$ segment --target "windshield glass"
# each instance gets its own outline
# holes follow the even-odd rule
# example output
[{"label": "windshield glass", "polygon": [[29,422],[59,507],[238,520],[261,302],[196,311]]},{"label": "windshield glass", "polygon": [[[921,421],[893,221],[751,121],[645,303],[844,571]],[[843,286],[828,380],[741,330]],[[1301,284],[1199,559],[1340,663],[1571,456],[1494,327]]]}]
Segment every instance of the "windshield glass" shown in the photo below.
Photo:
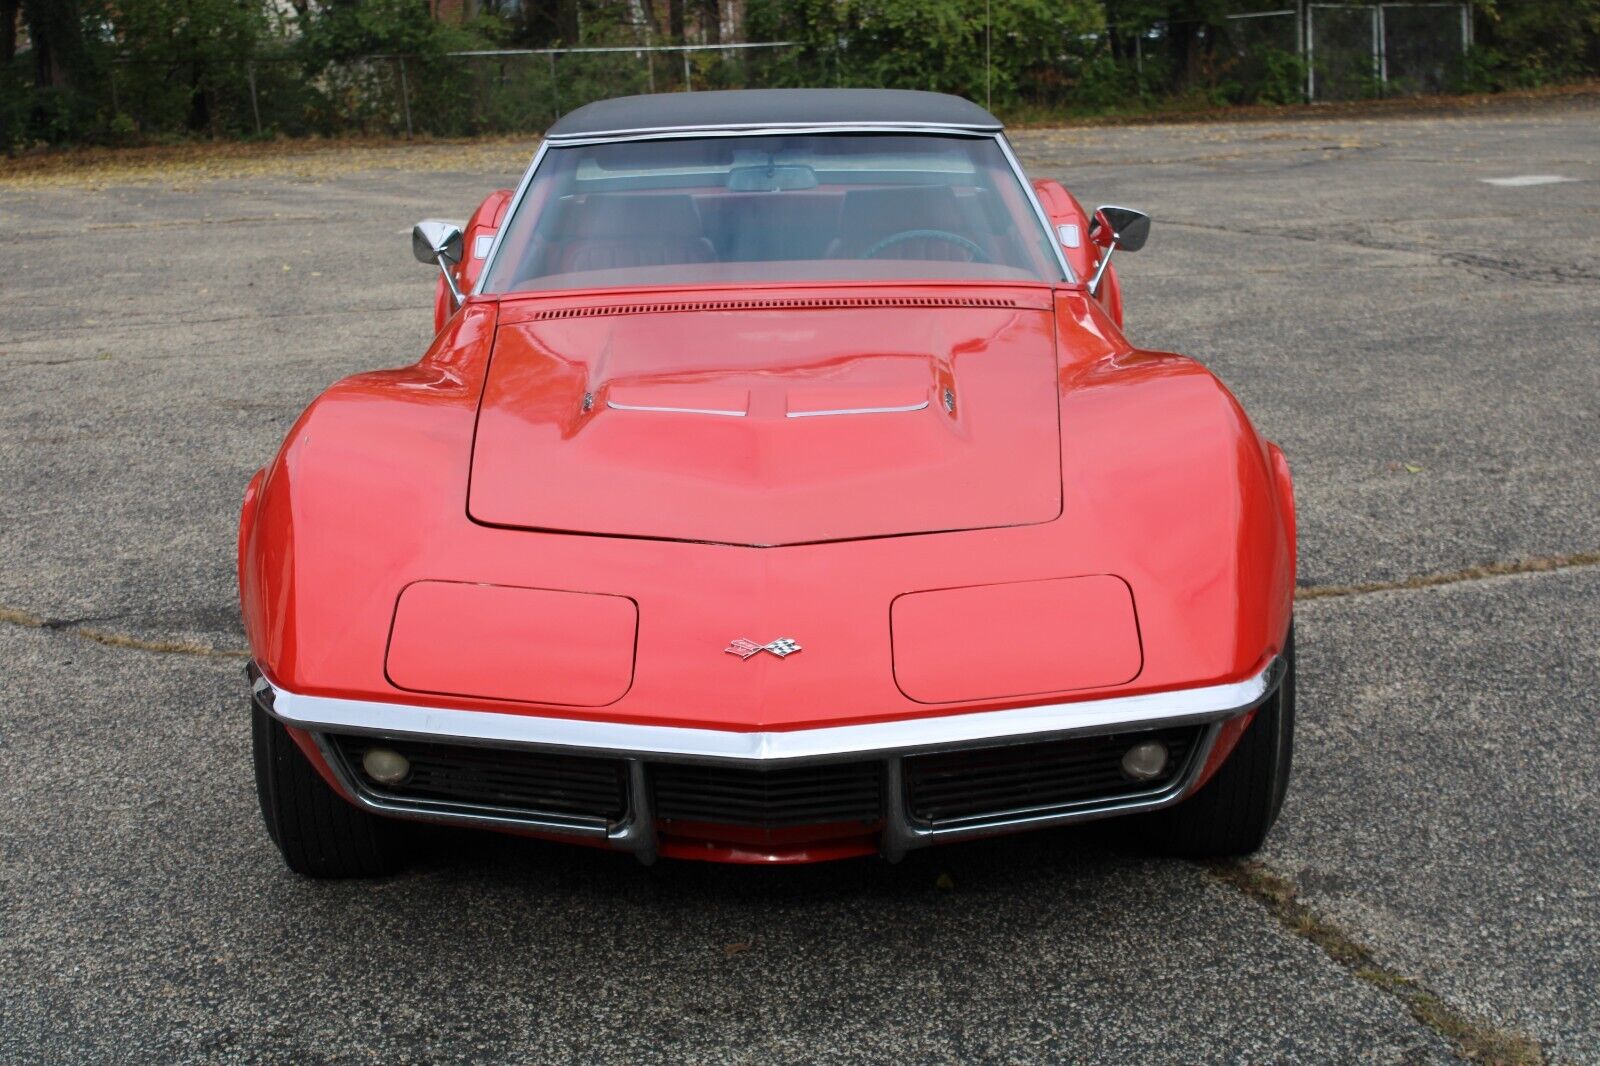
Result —
[{"label": "windshield glass", "polygon": [[912,280],[1060,281],[1060,269],[1048,238],[998,143],[991,137],[857,133],[795,134],[631,141],[549,148],[511,221],[483,286],[485,292],[765,281]]}]

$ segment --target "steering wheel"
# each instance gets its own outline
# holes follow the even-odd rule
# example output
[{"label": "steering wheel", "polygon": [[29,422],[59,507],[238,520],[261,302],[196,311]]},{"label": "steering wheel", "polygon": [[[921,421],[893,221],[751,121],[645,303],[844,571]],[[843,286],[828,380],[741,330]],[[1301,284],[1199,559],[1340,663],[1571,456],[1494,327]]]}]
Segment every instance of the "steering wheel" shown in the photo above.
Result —
[{"label": "steering wheel", "polygon": [[934,239],[956,245],[969,253],[973,262],[984,263],[990,262],[990,258],[980,245],[969,239],[948,231],[936,229],[910,229],[897,232],[880,240],[860,254],[860,259],[871,259],[884,250],[897,244],[918,239]]}]

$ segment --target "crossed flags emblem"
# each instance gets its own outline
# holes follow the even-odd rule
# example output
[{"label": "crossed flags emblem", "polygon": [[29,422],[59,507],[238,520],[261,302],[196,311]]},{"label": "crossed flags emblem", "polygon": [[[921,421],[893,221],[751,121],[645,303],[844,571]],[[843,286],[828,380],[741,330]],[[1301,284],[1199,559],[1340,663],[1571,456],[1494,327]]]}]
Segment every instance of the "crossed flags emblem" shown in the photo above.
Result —
[{"label": "crossed flags emblem", "polygon": [[779,638],[765,644],[760,644],[744,638],[739,638],[734,640],[724,649],[725,653],[738,655],[744,661],[763,651],[769,652],[780,659],[803,649],[798,642],[790,638]]}]

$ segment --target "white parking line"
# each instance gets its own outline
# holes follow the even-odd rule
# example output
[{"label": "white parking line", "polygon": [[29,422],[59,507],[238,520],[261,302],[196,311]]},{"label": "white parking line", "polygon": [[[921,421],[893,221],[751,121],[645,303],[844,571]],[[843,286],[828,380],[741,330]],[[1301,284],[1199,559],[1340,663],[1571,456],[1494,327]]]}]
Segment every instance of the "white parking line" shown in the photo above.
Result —
[{"label": "white parking line", "polygon": [[1485,183],[1505,187],[1521,187],[1543,185],[1575,181],[1579,179],[1557,175],[1519,175],[1509,177],[1480,179]]}]

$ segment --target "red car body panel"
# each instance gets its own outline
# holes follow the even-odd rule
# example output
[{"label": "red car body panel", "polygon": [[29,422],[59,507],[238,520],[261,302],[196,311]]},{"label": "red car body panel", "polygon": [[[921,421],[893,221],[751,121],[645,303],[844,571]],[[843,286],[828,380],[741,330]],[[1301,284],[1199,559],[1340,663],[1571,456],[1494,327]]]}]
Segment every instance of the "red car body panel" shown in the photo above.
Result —
[{"label": "red car body panel", "polygon": [[[479,409],[467,508],[473,520],[489,525],[757,546],[781,545],[1049,522],[1061,513],[1055,330],[1049,291],[996,291],[950,307],[929,307],[925,296],[894,306],[850,307],[843,293],[812,309],[798,292],[790,309],[656,311],[553,318],[542,300],[502,308],[494,356]],[[834,417],[842,411],[880,412],[870,417]]]},{"label": "red car body panel", "polygon": [[[417,364],[350,377],[331,387],[296,420],[276,458],[247,487],[238,545],[241,604],[254,661],[274,684],[301,694],[518,715],[754,732],[891,721],[1228,683],[1254,675],[1285,648],[1296,572],[1292,487],[1283,454],[1259,436],[1227,388],[1194,360],[1131,347],[1121,332],[1121,292],[1112,270],[1096,299],[1080,284],[828,283],[471,296],[451,315],[441,279],[438,336]],[[877,827],[856,823],[786,831],[662,824],[661,855],[735,862],[811,861],[874,852]],[[1094,268],[1087,213],[1058,183],[1033,183],[1052,225],[1076,224],[1084,239],[1062,250],[1080,278]],[[465,289],[477,278],[474,240],[502,225],[511,193],[501,189],[472,216],[457,277]],[[805,652],[787,657],[722,655],[730,639],[795,636]],[[1224,723],[1199,781],[1221,766],[1251,717]],[[333,788],[348,794],[307,733],[289,731]],[[807,417],[821,410],[913,407],[872,418]],[[560,655],[530,652],[562,635]],[[1051,654],[1077,634],[1073,655]]]},{"label": "red car body panel", "polygon": [[[1282,649],[1292,600],[1292,511],[1277,461],[1224,387],[1200,365],[1181,356],[1132,350],[1099,304],[1066,286],[1055,295],[1062,507],[1055,521],[1014,527],[765,548],[495,528],[467,515],[474,424],[500,313],[514,306],[594,306],[617,297],[576,294],[471,298],[414,367],[358,375],[333,386],[303,414],[252,496],[242,535],[241,591],[247,631],[257,662],[275,682],[302,693],[543,715],[738,730],[790,729],[872,721],[1225,682],[1247,676]],[[889,605],[907,591],[1113,573],[1131,588],[1142,642],[1143,669],[1125,685],[932,706],[909,699],[894,682]],[[425,580],[608,594],[637,602],[639,623],[633,685],[601,714],[569,705],[417,694],[398,688],[386,674],[387,648],[401,590]],[[807,653],[785,660],[715,655],[731,638],[801,634]],[[937,293],[942,286],[882,286],[883,294]],[[836,317],[843,333],[858,328],[853,311]],[[778,329],[793,312],[762,311]],[[983,618],[956,620],[978,630]]]},{"label": "red car body panel", "polygon": [[396,610],[386,658],[387,676],[398,687],[417,692],[545,702],[580,707],[601,707],[618,701],[631,687],[638,622],[637,603],[626,597],[476,583],[417,581],[402,591]]},{"label": "red car body panel", "polygon": [[[902,593],[890,606],[895,678],[902,692],[919,703],[951,703],[1118,686],[1132,681],[1142,669],[1142,655],[1132,593],[1123,579],[1107,574]],[[982,626],[971,626],[966,619],[983,619]]]}]

